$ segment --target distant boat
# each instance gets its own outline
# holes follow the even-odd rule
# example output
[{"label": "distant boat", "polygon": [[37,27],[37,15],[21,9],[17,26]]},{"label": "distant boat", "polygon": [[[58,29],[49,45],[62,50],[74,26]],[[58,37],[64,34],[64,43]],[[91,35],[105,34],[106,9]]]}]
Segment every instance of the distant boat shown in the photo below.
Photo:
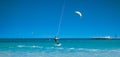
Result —
[{"label": "distant boat", "polygon": [[111,40],[108,38],[93,38],[93,40]]},{"label": "distant boat", "polygon": [[112,38],[110,36],[107,36],[103,37],[96,37],[92,39],[99,40],[110,40]]}]

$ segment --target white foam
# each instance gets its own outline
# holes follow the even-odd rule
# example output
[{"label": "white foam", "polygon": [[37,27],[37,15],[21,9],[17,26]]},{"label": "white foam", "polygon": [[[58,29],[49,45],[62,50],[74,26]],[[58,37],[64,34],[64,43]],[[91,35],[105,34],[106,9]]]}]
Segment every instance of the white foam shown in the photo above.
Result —
[{"label": "white foam", "polygon": [[21,48],[26,46],[22,45],[18,45],[17,47]]},{"label": "white foam", "polygon": [[65,48],[56,48],[61,50]]},{"label": "white foam", "polygon": [[39,48],[39,46],[30,46],[33,48]]},{"label": "white foam", "polygon": [[49,47],[53,49],[55,47]]},{"label": "white foam", "polygon": [[[44,47],[45,48],[45,50],[42,49],[42,51],[36,51],[36,50],[32,50],[32,52],[31,51],[24,51],[25,50],[21,51],[18,49],[16,51],[12,51],[12,50],[11,51],[6,50],[6,51],[0,51],[0,57],[61,57],[62,56],[62,57],[119,57],[120,56],[120,52],[119,53],[120,49],[89,49],[89,48],[65,48],[65,47],[54,47],[54,48],[53,47],[49,47],[50,49],[46,49],[46,48],[48,48],[48,47]],[[25,45],[18,45],[18,47],[26,47]],[[56,50],[56,49],[61,49],[61,48],[65,50]],[[37,47],[34,44],[33,47]],[[32,46],[27,46],[27,47],[32,47]],[[79,50],[79,51],[76,51],[76,50]],[[51,48],[53,48],[52,50]],[[54,51],[53,49],[55,49]],[[73,49],[72,51],[71,49]],[[69,52],[68,50],[70,50]],[[87,50],[88,52],[86,52]],[[84,51],[84,50],[86,50]],[[95,52],[94,52],[95,51]],[[92,54],[92,55],[91,55]]]},{"label": "white foam", "polygon": [[78,48],[78,50],[84,50],[84,48]]},{"label": "white foam", "polygon": [[110,52],[120,52],[120,49],[116,50],[110,50]]},{"label": "white foam", "polygon": [[68,48],[71,50],[76,49],[74,48]]},{"label": "white foam", "polygon": [[64,48],[65,51],[70,50],[75,51],[76,53],[76,51],[89,52],[116,52],[120,53],[120,49],[114,49],[116,50],[111,49],[113,50],[105,49],[95,49],[83,48],[72,48],[74,47],[69,48],[59,47],[52,46],[54,47],[50,46],[52,47],[45,47],[34,45],[29,46],[25,45],[19,45],[16,47],[21,48],[37,48],[44,49],[42,48],[49,50],[47,49],[51,50],[49,49],[54,49],[63,50]]},{"label": "white foam", "polygon": [[19,45],[16,47],[23,48],[27,48],[25,47],[30,48],[43,48],[43,47],[32,45],[34,46],[27,46],[23,45]]},{"label": "white foam", "polygon": [[88,49],[88,51],[92,51],[95,52],[100,50],[97,49]]}]

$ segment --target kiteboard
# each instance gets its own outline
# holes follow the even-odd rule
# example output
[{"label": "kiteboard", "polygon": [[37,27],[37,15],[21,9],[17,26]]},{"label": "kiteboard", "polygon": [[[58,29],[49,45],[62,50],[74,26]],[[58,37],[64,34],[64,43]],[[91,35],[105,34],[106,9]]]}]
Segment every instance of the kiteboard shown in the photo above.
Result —
[{"label": "kiteboard", "polygon": [[61,46],[62,44],[60,42],[59,44],[55,44],[55,46]]}]

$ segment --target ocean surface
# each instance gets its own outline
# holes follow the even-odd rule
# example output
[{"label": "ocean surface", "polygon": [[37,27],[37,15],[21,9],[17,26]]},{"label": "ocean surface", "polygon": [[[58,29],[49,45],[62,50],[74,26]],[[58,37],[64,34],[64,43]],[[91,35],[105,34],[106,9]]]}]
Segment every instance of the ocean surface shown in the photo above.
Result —
[{"label": "ocean surface", "polygon": [[56,46],[54,39],[0,39],[0,57],[120,57],[120,40],[93,40],[87,39],[89,40],[73,39],[59,39],[59,41],[61,44],[61,46]]}]

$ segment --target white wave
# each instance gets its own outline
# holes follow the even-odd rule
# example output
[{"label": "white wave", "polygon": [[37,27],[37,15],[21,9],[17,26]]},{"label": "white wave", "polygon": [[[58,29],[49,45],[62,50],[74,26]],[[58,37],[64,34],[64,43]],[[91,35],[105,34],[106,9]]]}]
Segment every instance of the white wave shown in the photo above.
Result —
[{"label": "white wave", "polygon": [[55,47],[44,47],[44,49],[55,49]]},{"label": "white wave", "polygon": [[68,48],[71,50],[76,49],[74,48]]},{"label": "white wave", "polygon": [[26,46],[22,45],[18,45],[17,47],[21,48]]},{"label": "white wave", "polygon": [[116,52],[120,53],[120,49],[109,49],[111,50],[107,49],[95,49],[83,48],[76,48],[70,47],[72,48],[59,47],[53,47],[55,46],[51,47],[53,46],[49,47],[45,47],[34,45],[29,46],[25,45],[19,45],[16,47],[21,48],[37,48],[49,50],[54,50],[52,49],[59,50],[65,50],[63,51],[71,50],[76,52],[76,51],[89,52]]},{"label": "white wave", "polygon": [[[83,48],[76,48],[70,47],[72,48],[64,47],[58,47],[52,46],[54,47],[50,46],[52,47],[43,47],[39,52],[37,49],[37,51],[33,49],[32,49],[32,53],[31,50],[29,51],[30,50],[26,51],[25,52],[26,48],[25,50],[21,50],[21,51],[18,49],[14,50],[16,51],[12,50],[8,51],[9,50],[4,51],[0,51],[0,57],[62,57],[60,56],[65,57],[120,57],[120,49],[97,49]],[[33,45],[29,46],[23,45],[18,45],[18,47],[26,47],[31,48],[32,47],[33,48],[37,48],[41,46]],[[48,48],[50,49],[47,49]],[[59,50],[60,49],[62,50]]]},{"label": "white wave", "polygon": [[19,45],[16,47],[23,48],[27,48],[25,47],[30,48],[42,48],[44,47],[38,46],[34,46],[36,45],[30,46],[23,45]]},{"label": "white wave", "polygon": [[55,47],[49,47],[53,49]]},{"label": "white wave", "polygon": [[96,49],[88,49],[88,51],[91,51],[96,52],[100,50]]},{"label": "white wave", "polygon": [[115,49],[117,50],[109,50],[109,52],[120,52],[120,49]]},{"label": "white wave", "polygon": [[78,48],[78,50],[84,50],[84,48]]},{"label": "white wave", "polygon": [[55,48],[58,49],[63,50],[65,48]]}]

